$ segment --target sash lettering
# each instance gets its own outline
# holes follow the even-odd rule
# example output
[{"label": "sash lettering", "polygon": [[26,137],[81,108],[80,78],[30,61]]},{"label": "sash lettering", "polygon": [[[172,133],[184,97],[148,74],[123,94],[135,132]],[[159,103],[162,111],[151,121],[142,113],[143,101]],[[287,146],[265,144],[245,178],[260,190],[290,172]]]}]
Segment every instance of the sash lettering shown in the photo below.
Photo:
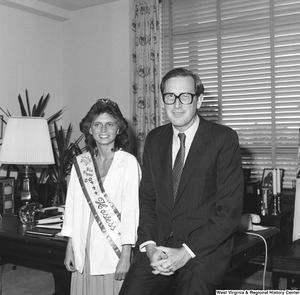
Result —
[{"label": "sash lettering", "polygon": [[[88,203],[97,222],[101,230],[108,240],[110,244],[120,259],[121,250],[111,236],[113,233],[115,237],[121,233],[117,231],[120,227],[121,214],[110,200],[106,192],[105,192],[98,168],[94,158],[92,158],[90,153],[85,153],[78,156],[74,164],[81,186]],[[95,196],[94,201],[92,200],[90,196]]]}]

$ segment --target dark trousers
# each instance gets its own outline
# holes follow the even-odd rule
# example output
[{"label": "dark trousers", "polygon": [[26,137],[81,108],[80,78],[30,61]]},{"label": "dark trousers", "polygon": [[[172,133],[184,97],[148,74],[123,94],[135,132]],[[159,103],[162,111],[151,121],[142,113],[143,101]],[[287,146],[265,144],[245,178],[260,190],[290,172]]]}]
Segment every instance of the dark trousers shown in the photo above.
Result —
[{"label": "dark trousers", "polygon": [[212,283],[204,280],[201,273],[205,274],[205,269],[201,269],[201,266],[189,267],[185,266],[175,272],[173,276],[155,275],[153,274],[149,259],[145,253],[138,253],[126,276],[119,295],[165,295],[169,294],[180,295],[211,295],[215,294],[216,286]]}]

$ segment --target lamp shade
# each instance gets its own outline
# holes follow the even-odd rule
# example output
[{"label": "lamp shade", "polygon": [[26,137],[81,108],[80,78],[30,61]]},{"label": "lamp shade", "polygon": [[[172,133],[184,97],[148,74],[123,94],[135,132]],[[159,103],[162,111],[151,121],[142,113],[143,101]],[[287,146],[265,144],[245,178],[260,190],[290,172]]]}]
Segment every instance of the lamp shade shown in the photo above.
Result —
[{"label": "lamp shade", "polygon": [[2,145],[0,152],[0,164],[9,164],[32,165],[48,165],[54,163],[53,153],[47,119],[40,117],[9,117],[7,123]]}]

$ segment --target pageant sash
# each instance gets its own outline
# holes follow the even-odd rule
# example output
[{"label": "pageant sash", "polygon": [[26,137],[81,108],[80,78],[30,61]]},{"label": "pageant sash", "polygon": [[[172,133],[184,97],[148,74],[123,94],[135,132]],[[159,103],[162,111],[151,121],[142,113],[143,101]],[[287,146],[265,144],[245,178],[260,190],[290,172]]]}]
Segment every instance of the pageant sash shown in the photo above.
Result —
[{"label": "pageant sash", "polygon": [[[101,230],[106,237],[108,241],[118,257],[120,258],[121,251],[111,236],[120,235],[119,228],[120,230],[121,215],[117,209],[111,201],[110,201],[108,196],[104,189],[103,185],[97,165],[96,160],[88,153],[84,153],[86,154],[79,155],[74,162],[74,164],[81,187],[95,219]],[[94,196],[93,201],[92,201],[90,196]]]}]

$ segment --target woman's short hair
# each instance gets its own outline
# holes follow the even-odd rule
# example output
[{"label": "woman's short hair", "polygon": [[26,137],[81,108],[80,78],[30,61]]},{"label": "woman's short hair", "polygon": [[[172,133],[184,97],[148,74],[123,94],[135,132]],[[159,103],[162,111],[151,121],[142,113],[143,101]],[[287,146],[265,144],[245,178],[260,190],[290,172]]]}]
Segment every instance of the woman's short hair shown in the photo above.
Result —
[{"label": "woman's short hair", "polygon": [[93,137],[89,132],[91,127],[92,122],[101,114],[106,113],[116,119],[119,131],[116,137],[115,142],[114,150],[125,149],[127,148],[129,142],[128,140],[128,136],[127,132],[128,124],[127,120],[124,118],[119,108],[117,103],[109,99],[105,98],[97,99],[97,102],[93,105],[85,116],[80,123],[80,128],[81,132],[85,134],[86,149],[91,152],[92,155],[97,155],[97,146],[95,141]]}]

